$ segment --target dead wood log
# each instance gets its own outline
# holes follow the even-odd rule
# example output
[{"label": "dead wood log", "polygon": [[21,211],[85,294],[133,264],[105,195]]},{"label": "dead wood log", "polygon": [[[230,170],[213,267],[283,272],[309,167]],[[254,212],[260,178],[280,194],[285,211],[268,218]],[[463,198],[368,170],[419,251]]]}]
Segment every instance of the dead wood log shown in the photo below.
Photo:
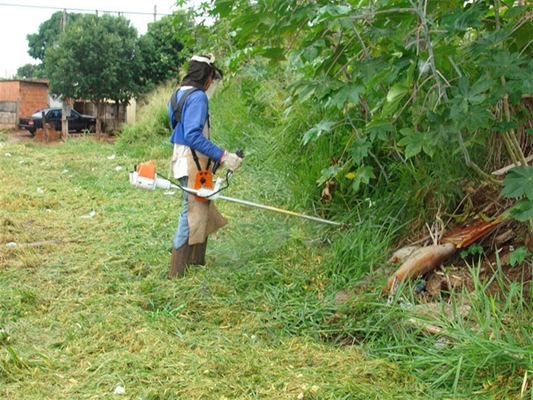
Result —
[{"label": "dead wood log", "polygon": [[392,289],[394,283],[398,282],[428,273],[453,254],[456,250],[456,246],[451,243],[446,243],[446,244],[427,246],[414,251],[409,257],[396,271],[389,279],[385,287],[385,291],[388,292]]}]

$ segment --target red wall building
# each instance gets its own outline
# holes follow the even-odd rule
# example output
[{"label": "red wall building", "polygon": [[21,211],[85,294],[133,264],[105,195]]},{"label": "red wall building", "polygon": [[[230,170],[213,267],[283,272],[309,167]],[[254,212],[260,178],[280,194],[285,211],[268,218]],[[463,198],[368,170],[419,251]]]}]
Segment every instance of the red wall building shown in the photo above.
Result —
[{"label": "red wall building", "polygon": [[17,127],[19,117],[32,115],[38,109],[47,107],[48,101],[48,80],[0,80],[0,128],[8,129]]}]

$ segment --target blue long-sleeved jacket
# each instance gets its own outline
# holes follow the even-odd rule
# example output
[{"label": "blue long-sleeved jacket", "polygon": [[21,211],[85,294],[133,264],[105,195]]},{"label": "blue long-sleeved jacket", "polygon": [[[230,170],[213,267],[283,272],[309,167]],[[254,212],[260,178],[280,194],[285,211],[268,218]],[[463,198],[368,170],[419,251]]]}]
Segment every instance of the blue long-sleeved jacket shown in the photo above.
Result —
[{"label": "blue long-sleeved jacket", "polygon": [[[181,122],[176,125],[170,138],[171,143],[185,145],[205,155],[214,160],[221,161],[224,151],[213,143],[203,135],[203,130],[208,118],[208,98],[203,90],[196,90],[188,95],[183,105],[181,117]],[[187,89],[181,89],[172,94],[177,96],[177,104]],[[170,100],[168,106],[168,114],[172,125],[173,112]]]}]

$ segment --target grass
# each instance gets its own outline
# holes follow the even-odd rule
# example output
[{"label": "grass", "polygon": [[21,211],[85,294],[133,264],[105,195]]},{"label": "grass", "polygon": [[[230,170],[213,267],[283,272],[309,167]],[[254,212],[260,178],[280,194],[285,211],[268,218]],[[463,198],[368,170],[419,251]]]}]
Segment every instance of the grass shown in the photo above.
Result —
[{"label": "grass", "polygon": [[[378,193],[373,206],[366,202],[335,218],[353,225],[346,230],[226,202],[217,202],[217,206],[230,222],[209,239],[206,267],[192,268],[183,279],[166,280],[170,258],[170,247],[181,206],[180,195],[138,190],[129,185],[127,172],[136,163],[153,157],[159,172],[166,173],[171,150],[166,137],[160,135],[166,123],[159,113],[156,122],[142,122],[124,133],[117,145],[82,137],[53,146],[9,141],[0,133],[0,397],[10,399],[87,399],[111,397],[119,386],[125,388],[124,399],[373,399],[532,398],[531,300],[519,285],[511,285],[497,272],[492,279],[506,295],[496,298],[486,291],[487,286],[472,267],[476,291],[444,294],[440,307],[430,313],[417,313],[422,305],[413,290],[416,283],[404,285],[390,302],[380,291],[387,275],[382,272],[390,247],[406,223],[403,209]],[[245,143],[245,161],[225,195],[313,214],[308,196],[297,202],[298,182],[309,188],[309,182],[294,178],[295,164],[285,165],[274,157],[278,153],[268,124],[248,117],[247,110],[230,88],[211,109],[219,116],[229,106],[235,117],[213,124],[220,144],[231,149]],[[446,335],[428,335],[422,327],[436,324]],[[338,292],[349,287],[351,295],[345,303],[336,302]],[[166,94],[148,101],[154,108],[164,107]],[[465,318],[459,311],[467,306],[471,310]],[[276,132],[287,133],[281,126]]]},{"label": "grass", "polygon": [[0,344],[0,396],[11,399],[72,398],[97,398],[110,396],[118,385],[125,388],[127,398],[295,398],[299,395],[317,398],[382,398],[388,394],[413,391],[393,363],[369,359],[354,347],[348,350],[317,341],[310,333],[321,323],[324,313],[333,313],[320,262],[327,254],[327,249],[304,244],[316,239],[308,222],[293,221],[227,204],[219,205],[230,220],[229,226],[210,240],[209,266],[192,270],[184,279],[167,281],[170,243],[180,206],[179,197],[133,189],[128,182],[127,169],[139,160],[116,154],[114,146],[82,138],[54,146],[2,142],[0,161],[1,174],[0,209],[0,326],[4,329]]}]

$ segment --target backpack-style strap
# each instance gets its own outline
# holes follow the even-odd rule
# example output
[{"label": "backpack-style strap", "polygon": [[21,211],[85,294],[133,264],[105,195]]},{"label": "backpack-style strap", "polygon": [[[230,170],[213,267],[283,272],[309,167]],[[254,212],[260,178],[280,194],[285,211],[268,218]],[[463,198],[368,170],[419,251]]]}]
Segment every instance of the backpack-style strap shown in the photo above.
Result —
[{"label": "backpack-style strap", "polygon": [[[172,119],[171,123],[173,130],[177,124],[181,122],[182,111],[184,103],[187,97],[193,92],[201,89],[193,87],[194,88],[187,89],[178,102],[177,99],[177,92],[180,90],[175,91],[171,97]],[[195,150],[191,148],[192,155],[196,165],[199,171],[203,170],[202,169],[198,157]],[[210,165],[211,160],[208,159],[206,170],[208,170]],[[209,125],[209,118],[207,122]]]},{"label": "backpack-style strap", "polygon": [[177,98],[177,92],[180,90],[175,91],[171,97],[172,119],[171,121],[173,130],[180,121],[181,123],[181,118],[183,106],[186,99],[192,92],[202,89],[192,87],[184,92],[178,103]]}]

